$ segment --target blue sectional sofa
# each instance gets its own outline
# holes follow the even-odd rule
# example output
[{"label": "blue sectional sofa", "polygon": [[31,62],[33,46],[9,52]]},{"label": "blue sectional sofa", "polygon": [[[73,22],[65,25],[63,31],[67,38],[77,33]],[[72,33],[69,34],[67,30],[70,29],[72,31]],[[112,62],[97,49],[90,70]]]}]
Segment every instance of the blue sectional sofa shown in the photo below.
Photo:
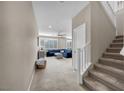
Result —
[{"label": "blue sectional sofa", "polygon": [[72,58],[72,50],[68,49],[64,49],[63,56],[63,57],[68,58]]},{"label": "blue sectional sofa", "polygon": [[72,58],[72,50],[68,49],[51,49],[53,50],[48,50],[46,54],[47,57],[50,57],[55,56],[55,53],[62,53],[63,55],[63,57],[68,58]]},{"label": "blue sectional sofa", "polygon": [[57,53],[60,53],[60,49],[51,49],[53,50],[48,50],[46,54],[47,57],[56,56],[53,54]]}]

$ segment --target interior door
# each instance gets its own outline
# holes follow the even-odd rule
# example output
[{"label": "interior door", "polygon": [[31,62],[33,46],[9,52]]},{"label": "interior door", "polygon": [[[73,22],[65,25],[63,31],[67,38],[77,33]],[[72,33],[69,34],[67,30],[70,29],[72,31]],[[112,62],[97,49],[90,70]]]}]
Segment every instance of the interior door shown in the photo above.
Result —
[{"label": "interior door", "polygon": [[[83,69],[81,68],[83,65],[82,63],[81,65],[83,58],[82,60],[83,53],[82,55],[83,46],[85,45],[86,41],[86,26],[87,25],[83,24],[79,26],[74,29],[73,30],[73,37],[72,38],[73,42],[72,40],[73,44],[73,69],[77,74],[77,75],[79,78],[81,73],[79,73],[79,69]],[[80,80],[78,80],[79,82],[80,84]]]}]

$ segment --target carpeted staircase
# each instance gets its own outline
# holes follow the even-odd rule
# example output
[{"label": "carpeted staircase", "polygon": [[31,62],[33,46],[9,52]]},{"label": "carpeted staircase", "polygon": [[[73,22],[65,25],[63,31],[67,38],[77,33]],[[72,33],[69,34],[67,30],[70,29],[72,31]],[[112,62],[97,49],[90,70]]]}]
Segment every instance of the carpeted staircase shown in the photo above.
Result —
[{"label": "carpeted staircase", "polygon": [[109,49],[108,47],[105,53],[103,53],[103,56],[99,59],[98,63],[96,63],[93,67],[93,69],[89,69],[87,76],[86,75],[83,79],[84,84],[83,84],[88,90],[99,91],[110,91],[117,90],[119,91],[124,90],[124,56],[120,55],[119,53],[121,50],[124,44],[123,43],[124,36],[116,36],[115,40],[113,40],[112,45],[111,43]]}]

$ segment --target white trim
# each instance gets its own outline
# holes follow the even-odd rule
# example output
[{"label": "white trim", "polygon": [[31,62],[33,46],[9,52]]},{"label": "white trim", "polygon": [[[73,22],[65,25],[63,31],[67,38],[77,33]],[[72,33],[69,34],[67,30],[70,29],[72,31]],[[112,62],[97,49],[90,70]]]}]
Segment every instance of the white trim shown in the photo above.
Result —
[{"label": "white trim", "polygon": [[35,65],[31,76],[31,77],[28,88],[27,87],[27,91],[30,91],[31,85],[34,77],[35,71]]},{"label": "white trim", "polygon": [[120,53],[123,57],[124,55],[124,47],[123,47]]}]

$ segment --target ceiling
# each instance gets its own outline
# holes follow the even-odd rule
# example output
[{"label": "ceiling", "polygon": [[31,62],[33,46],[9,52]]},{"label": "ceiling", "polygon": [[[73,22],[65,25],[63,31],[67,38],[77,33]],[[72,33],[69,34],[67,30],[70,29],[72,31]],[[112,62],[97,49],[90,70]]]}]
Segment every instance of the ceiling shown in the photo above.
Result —
[{"label": "ceiling", "polygon": [[78,13],[86,6],[88,2],[84,1],[34,1],[32,2],[34,11],[36,18],[39,29],[39,33],[46,34],[58,35],[58,33],[65,34],[68,36],[71,35],[72,30],[72,26],[71,22],[72,18],[73,17]]}]

